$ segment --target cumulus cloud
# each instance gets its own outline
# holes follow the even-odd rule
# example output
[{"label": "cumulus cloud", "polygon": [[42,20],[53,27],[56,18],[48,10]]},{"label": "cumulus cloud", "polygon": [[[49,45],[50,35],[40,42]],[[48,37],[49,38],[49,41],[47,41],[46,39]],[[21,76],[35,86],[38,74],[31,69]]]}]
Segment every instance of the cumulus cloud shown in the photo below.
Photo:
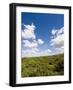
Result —
[{"label": "cumulus cloud", "polygon": [[64,33],[64,27],[62,27],[62,28],[58,30],[57,35],[65,34]]},{"label": "cumulus cloud", "polygon": [[32,57],[36,52],[32,50],[26,49],[28,50],[23,51],[25,50],[22,50],[22,57]]},{"label": "cumulus cloud", "polygon": [[51,33],[53,34],[51,35],[55,35],[57,31],[58,30],[53,29]]},{"label": "cumulus cloud", "polygon": [[22,40],[23,46],[23,47],[27,48],[31,48],[31,49],[39,46],[40,45],[44,44],[44,41],[41,39],[37,39],[39,40],[31,40],[33,41],[27,40]]},{"label": "cumulus cloud", "polygon": [[58,30],[55,30],[58,32],[54,33],[57,35],[52,39],[51,40],[50,42],[52,43],[49,45],[56,47],[56,48],[60,48],[64,46],[64,27]]},{"label": "cumulus cloud", "polygon": [[50,49],[46,50],[50,53],[52,52]]},{"label": "cumulus cloud", "polygon": [[22,58],[24,56],[28,57],[29,56],[35,56],[39,54],[39,50],[38,47],[44,44],[44,41],[40,38],[41,39],[36,38],[35,29],[36,28],[34,24],[33,23],[30,25],[24,25],[25,29],[23,30],[22,31]]},{"label": "cumulus cloud", "polygon": [[64,48],[60,47],[62,48],[55,48],[55,51],[58,51],[55,53],[64,53]]},{"label": "cumulus cloud", "polygon": [[51,39],[52,38],[54,38],[58,36],[59,35],[65,34],[64,33],[64,27],[63,27],[59,29],[53,29],[51,33],[52,33]]},{"label": "cumulus cloud", "polygon": [[42,40],[44,39],[38,38],[36,38],[35,29],[36,28],[34,24],[33,23],[30,25],[24,25],[25,29],[23,30],[22,31],[22,57],[25,57],[23,56],[28,57],[45,56],[57,54],[65,52],[64,51],[64,27],[63,27],[60,29],[55,29],[57,30],[53,29],[51,33],[52,35],[49,37],[51,38],[50,43],[51,48],[52,46],[53,52],[50,48],[49,50],[49,47],[43,51],[42,49],[41,51],[39,47],[43,45],[44,44],[46,43]]},{"label": "cumulus cloud", "polygon": [[38,55],[39,49],[37,48],[34,48],[30,49],[22,50],[22,57],[34,57]]},{"label": "cumulus cloud", "polygon": [[35,30],[35,28],[36,28],[34,24],[33,23],[30,25],[24,25],[25,28],[29,30]]},{"label": "cumulus cloud", "polygon": [[58,35],[57,37],[51,40],[51,46],[53,46],[59,48],[63,46],[64,46],[64,35]]},{"label": "cumulus cloud", "polygon": [[33,23],[30,25],[24,25],[25,28],[22,32],[22,38],[27,39],[35,39],[36,37],[35,32],[34,34],[35,26]]},{"label": "cumulus cloud", "polygon": [[33,48],[31,49],[37,52],[39,52],[39,49],[35,47],[36,48]]},{"label": "cumulus cloud", "polygon": [[38,39],[38,44],[42,44],[40,45],[44,44],[44,41],[42,39]]},{"label": "cumulus cloud", "polygon": [[52,31],[52,36],[55,38],[51,38],[50,45],[51,46],[53,47],[57,54],[58,53],[63,53],[64,51],[64,27],[63,27],[60,29]]},{"label": "cumulus cloud", "polygon": [[34,49],[27,49],[22,52],[26,54],[28,53],[29,54],[36,54],[39,50],[36,48],[32,48]]},{"label": "cumulus cloud", "polygon": [[34,39],[31,43],[29,40],[23,40],[23,46],[27,48],[32,48],[30,49],[37,47],[38,45],[36,41]]}]

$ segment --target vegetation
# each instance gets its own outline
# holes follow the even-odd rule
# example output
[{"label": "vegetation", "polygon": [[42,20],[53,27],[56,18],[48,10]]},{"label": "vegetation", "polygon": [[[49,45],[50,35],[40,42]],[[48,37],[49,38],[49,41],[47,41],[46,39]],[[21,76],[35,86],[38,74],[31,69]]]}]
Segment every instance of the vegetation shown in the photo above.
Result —
[{"label": "vegetation", "polygon": [[34,57],[26,58],[22,58],[21,65],[21,77],[28,77],[43,76],[51,76],[60,75],[64,75],[64,54],[59,54],[61,55],[46,56],[40,57]]}]

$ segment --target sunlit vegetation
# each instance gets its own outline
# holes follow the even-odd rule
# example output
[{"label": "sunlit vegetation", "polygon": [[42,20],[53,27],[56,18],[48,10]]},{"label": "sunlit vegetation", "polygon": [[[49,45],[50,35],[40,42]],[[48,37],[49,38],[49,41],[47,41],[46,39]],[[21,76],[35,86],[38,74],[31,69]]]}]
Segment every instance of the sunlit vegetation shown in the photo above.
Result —
[{"label": "sunlit vegetation", "polygon": [[59,54],[61,55],[46,56],[40,57],[34,57],[26,58],[22,58],[21,65],[21,77],[31,77],[46,76],[53,76],[64,75],[64,54]]}]

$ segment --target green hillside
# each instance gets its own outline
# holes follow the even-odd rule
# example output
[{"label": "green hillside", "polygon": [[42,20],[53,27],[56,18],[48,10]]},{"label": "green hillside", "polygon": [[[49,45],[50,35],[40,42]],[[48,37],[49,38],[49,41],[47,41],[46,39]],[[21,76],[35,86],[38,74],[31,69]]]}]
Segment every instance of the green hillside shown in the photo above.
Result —
[{"label": "green hillside", "polygon": [[28,77],[43,76],[51,76],[60,75],[64,75],[64,54],[59,54],[61,55],[46,56],[40,57],[34,57],[26,58],[22,58],[21,65],[21,77]]}]

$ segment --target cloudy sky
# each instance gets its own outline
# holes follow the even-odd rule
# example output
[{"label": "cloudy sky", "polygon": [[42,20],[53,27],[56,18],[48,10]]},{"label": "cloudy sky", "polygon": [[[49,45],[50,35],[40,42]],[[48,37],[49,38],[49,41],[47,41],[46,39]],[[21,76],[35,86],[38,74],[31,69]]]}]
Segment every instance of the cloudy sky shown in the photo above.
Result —
[{"label": "cloudy sky", "polygon": [[52,14],[36,13],[26,13],[22,12],[21,17],[21,26],[22,24],[21,29],[22,33],[21,35],[21,39],[22,53],[22,57],[30,57],[50,55],[59,54],[64,52],[64,15],[62,14]]}]

